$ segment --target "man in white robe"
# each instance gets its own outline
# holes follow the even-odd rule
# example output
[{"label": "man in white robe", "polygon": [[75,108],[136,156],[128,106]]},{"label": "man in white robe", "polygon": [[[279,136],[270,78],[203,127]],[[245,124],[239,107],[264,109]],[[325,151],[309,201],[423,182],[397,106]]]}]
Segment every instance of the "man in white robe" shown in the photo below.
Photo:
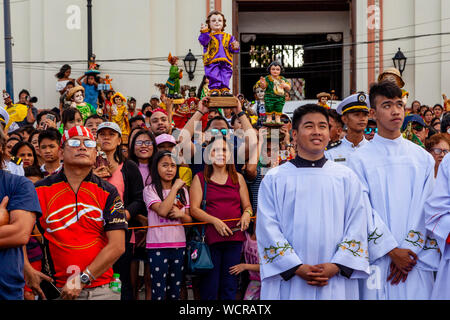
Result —
[{"label": "man in white robe", "polygon": [[261,183],[258,199],[258,214],[256,226],[258,249],[261,263],[260,272],[262,282],[261,293],[261,300],[289,300],[358,299],[358,279],[367,277],[369,273],[367,238],[367,209],[364,203],[362,187],[356,175],[347,167],[327,160],[324,156],[324,150],[329,141],[329,131],[328,116],[325,109],[316,105],[308,105],[298,108],[293,114],[293,137],[297,143],[298,155],[295,159],[269,171]]},{"label": "man in white robe", "polygon": [[[351,156],[348,163],[361,180],[365,190],[365,199],[370,202],[373,209],[372,221],[368,220],[369,228],[369,255],[371,267],[371,277],[360,283],[361,299],[399,300],[420,299],[430,299],[433,282],[433,271],[437,267],[438,255],[436,250],[423,250],[429,245],[424,216],[424,204],[432,189],[434,181],[434,160],[424,149],[402,137],[400,130],[404,119],[404,107],[401,89],[389,82],[383,82],[371,86],[370,93],[371,112],[378,123],[378,132],[371,142],[362,147]],[[380,248],[380,241],[385,244]]]},{"label": "man in white robe", "polygon": [[450,155],[447,155],[440,164],[437,177],[433,191],[431,195],[427,200],[425,204],[425,214],[426,228],[433,234],[429,241],[429,247],[425,250],[438,250],[442,254],[437,274],[435,284],[433,288],[431,299],[442,300],[450,300],[450,182]]}]

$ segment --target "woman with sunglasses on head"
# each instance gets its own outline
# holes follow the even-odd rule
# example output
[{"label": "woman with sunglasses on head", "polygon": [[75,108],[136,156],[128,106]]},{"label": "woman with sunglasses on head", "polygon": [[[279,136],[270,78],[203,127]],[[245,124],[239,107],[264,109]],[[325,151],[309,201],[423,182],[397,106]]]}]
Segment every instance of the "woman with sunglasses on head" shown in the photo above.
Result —
[{"label": "woman with sunglasses on head", "polygon": [[[112,122],[104,122],[97,128],[97,141],[101,149],[106,155],[107,161],[98,161],[94,170],[94,174],[104,179],[116,187],[125,207],[126,217],[129,223],[129,227],[136,225],[140,225],[138,215],[146,211],[142,196],[143,187],[142,178],[138,167],[133,161],[125,160],[121,149],[122,139],[122,133],[118,125]],[[132,256],[133,244],[129,242],[133,233],[129,229],[126,234],[126,253],[114,264],[114,271],[120,274],[120,280],[122,281],[121,300],[134,300],[130,277],[130,267]]]},{"label": "woman with sunglasses on head", "polygon": [[439,166],[445,156],[449,153],[450,147],[450,141],[449,136],[445,134],[440,133],[434,135],[430,138],[425,141],[425,147],[428,152],[432,155],[435,160],[435,173],[434,177],[436,178],[438,172]]},{"label": "woman with sunglasses on head", "polygon": [[[192,217],[200,221],[207,222],[205,230],[206,242],[210,248],[214,268],[203,274],[201,278],[200,290],[201,300],[235,300],[237,291],[237,276],[230,273],[230,268],[240,263],[242,245],[245,238],[243,233],[249,226],[253,212],[246,183],[242,175],[236,172],[235,166],[230,162],[232,149],[228,144],[225,137],[215,136],[209,143],[207,147],[207,157],[204,171],[197,174],[193,180],[190,191]],[[206,207],[201,206],[205,192]],[[234,221],[223,222],[227,219],[237,219]]]}]

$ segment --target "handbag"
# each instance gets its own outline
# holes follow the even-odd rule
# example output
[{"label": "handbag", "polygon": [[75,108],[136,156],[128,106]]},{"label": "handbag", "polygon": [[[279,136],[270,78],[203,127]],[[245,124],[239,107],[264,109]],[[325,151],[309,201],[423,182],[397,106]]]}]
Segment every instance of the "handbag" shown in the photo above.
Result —
[{"label": "handbag", "polygon": [[[191,228],[191,235],[190,240],[186,242],[187,258],[187,268],[188,273],[195,274],[205,272],[210,270],[214,268],[214,265],[212,261],[210,252],[209,247],[205,242],[205,227],[206,226],[202,225],[201,235],[196,227]],[[206,198],[207,184],[205,179],[202,206],[202,210],[206,211]]]}]

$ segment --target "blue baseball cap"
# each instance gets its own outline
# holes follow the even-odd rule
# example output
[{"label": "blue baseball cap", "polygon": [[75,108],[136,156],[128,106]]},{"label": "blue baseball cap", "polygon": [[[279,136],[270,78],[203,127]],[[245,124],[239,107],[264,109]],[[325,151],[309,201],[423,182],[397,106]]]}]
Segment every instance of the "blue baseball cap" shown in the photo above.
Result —
[{"label": "blue baseball cap", "polygon": [[415,122],[418,123],[423,126],[427,126],[426,125],[424,121],[421,116],[416,114],[411,114],[413,115],[408,115],[404,120],[404,122],[402,126],[402,131],[404,131],[409,123],[411,122]]}]

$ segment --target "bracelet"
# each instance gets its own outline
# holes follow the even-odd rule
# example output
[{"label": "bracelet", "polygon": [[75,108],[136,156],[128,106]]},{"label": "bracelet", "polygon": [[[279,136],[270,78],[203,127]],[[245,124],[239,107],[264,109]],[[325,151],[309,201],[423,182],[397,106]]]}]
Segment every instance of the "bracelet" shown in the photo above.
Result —
[{"label": "bracelet", "polygon": [[247,209],[243,211],[245,212],[244,213],[248,212],[250,215],[250,217],[253,217],[254,215],[254,211],[253,213],[252,209]]},{"label": "bracelet", "polygon": [[203,115],[204,115],[203,111],[202,113],[199,109],[196,110],[199,112]]},{"label": "bracelet", "polygon": [[91,273],[87,267],[86,266],[85,273],[95,281],[96,279]]}]

